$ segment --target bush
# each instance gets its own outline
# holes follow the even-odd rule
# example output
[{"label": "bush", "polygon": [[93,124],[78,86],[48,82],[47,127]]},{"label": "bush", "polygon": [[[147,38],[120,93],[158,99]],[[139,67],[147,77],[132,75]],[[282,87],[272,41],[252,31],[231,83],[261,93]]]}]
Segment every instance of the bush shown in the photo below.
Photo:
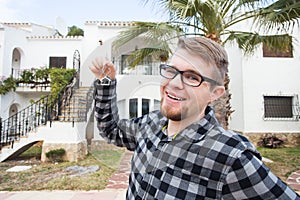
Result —
[{"label": "bush", "polygon": [[46,156],[50,161],[59,162],[63,161],[63,156],[64,156],[66,152],[65,149],[61,148],[59,149],[57,149],[51,150],[47,152],[46,151]]},{"label": "bush", "polygon": [[284,141],[280,139],[273,135],[269,136],[264,136],[258,144],[260,146],[270,148],[274,148],[281,147],[284,143]]}]

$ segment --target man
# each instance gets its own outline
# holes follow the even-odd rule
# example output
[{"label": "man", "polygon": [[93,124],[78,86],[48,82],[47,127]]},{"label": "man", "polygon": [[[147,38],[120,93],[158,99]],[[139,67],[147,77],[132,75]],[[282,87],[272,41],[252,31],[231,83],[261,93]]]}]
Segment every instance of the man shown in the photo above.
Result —
[{"label": "man", "polygon": [[161,104],[160,111],[155,111],[139,118],[119,120],[116,96],[115,68],[112,63],[102,60],[94,61],[91,70],[98,79],[95,83],[95,113],[100,133],[108,142],[120,146],[125,146],[130,150],[134,151],[132,162],[132,169],[129,179],[129,185],[127,193],[127,199],[189,199],[300,199],[295,192],[278,178],[262,163],[260,155],[252,144],[244,137],[234,132],[225,130],[221,127],[216,119],[213,109],[208,104],[222,96],[225,90],[223,84],[228,65],[227,55],[223,47],[210,39],[200,37],[180,39],[176,50],[169,63],[160,65],[160,72],[162,79],[160,88],[161,98]]}]

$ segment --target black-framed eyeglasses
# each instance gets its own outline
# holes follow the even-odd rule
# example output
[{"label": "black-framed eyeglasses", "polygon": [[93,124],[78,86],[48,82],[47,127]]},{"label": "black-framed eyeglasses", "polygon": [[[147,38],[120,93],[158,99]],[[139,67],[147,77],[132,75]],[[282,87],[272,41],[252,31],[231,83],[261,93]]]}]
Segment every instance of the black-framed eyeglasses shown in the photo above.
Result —
[{"label": "black-framed eyeglasses", "polygon": [[222,85],[220,84],[214,80],[197,73],[193,71],[181,71],[176,68],[173,66],[165,64],[161,64],[160,67],[160,75],[165,78],[168,79],[173,79],[179,74],[181,75],[181,79],[184,84],[194,87],[198,87],[205,81],[211,83],[215,85]]}]

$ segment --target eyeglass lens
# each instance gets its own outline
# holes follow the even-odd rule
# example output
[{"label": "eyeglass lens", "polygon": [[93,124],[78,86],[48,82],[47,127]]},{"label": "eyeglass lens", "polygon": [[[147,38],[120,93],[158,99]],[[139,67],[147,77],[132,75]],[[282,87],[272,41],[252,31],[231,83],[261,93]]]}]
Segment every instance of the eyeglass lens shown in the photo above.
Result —
[{"label": "eyeglass lens", "polygon": [[181,74],[181,78],[183,82],[184,83],[191,86],[198,86],[200,85],[202,81],[202,77],[199,75],[193,72],[189,71],[180,71],[175,68],[171,66],[165,65],[161,65],[160,67],[160,71],[162,76],[168,79],[172,79],[176,77],[176,75]]}]

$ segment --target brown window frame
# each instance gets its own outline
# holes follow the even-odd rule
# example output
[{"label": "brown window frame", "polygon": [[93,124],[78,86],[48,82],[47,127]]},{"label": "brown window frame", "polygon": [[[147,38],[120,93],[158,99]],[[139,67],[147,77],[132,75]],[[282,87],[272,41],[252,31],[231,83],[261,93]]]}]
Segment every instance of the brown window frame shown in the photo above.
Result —
[{"label": "brown window frame", "polygon": [[273,48],[268,46],[267,44],[263,43],[262,47],[263,53],[263,57],[271,57],[275,58],[273,57],[284,58],[293,58],[293,52],[292,43],[292,39],[290,39],[290,44],[287,48],[286,50],[281,50]]},{"label": "brown window frame", "polygon": [[67,57],[61,56],[62,57],[56,56],[57,57],[52,56],[50,57],[49,58],[49,68],[61,68],[66,69],[67,61]]}]

